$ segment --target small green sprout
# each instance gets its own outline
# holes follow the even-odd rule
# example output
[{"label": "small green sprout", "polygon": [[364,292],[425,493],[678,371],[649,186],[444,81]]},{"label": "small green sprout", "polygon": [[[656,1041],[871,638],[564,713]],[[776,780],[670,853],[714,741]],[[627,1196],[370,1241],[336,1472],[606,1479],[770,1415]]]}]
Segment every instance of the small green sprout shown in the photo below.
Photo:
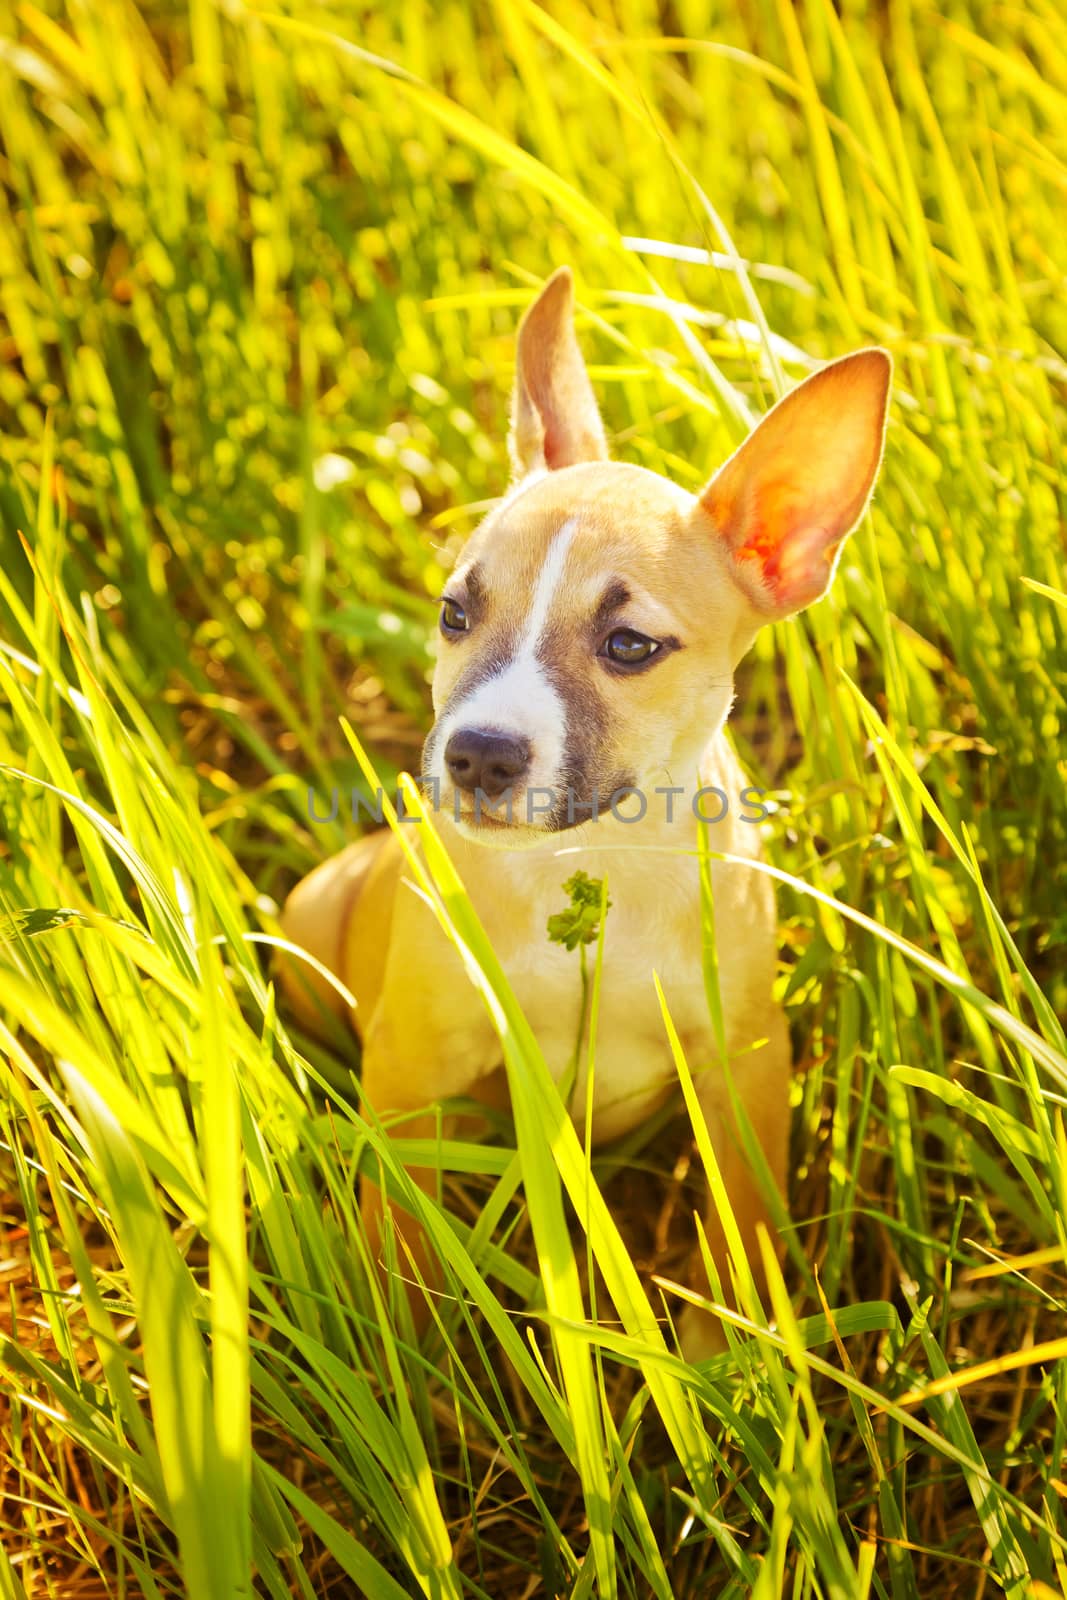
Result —
[{"label": "small green sprout", "polygon": [[603,896],[603,880],[592,878],[580,869],[563,884],[563,890],[570,898],[570,904],[566,910],[552,915],[547,920],[548,939],[572,951],[580,945],[586,945],[595,941],[599,934],[602,905],[605,912],[610,906],[611,900]]}]

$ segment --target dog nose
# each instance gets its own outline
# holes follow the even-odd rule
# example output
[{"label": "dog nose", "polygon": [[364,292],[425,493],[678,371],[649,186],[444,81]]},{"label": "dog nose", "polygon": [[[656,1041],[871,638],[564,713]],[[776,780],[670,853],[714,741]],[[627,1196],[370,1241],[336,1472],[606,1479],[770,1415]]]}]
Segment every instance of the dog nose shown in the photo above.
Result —
[{"label": "dog nose", "polygon": [[471,792],[480,789],[489,799],[496,799],[524,775],[530,765],[530,749],[526,741],[505,735],[468,728],[451,734],[445,750],[445,763],[456,787]]}]

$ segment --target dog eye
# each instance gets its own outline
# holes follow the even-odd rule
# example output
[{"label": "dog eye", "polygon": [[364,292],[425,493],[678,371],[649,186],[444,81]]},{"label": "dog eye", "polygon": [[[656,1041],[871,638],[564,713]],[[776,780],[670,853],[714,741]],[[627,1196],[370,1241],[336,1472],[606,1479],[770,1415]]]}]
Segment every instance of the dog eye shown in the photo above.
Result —
[{"label": "dog eye", "polygon": [[627,629],[618,629],[610,635],[603,646],[601,653],[614,663],[624,666],[639,666],[648,660],[662,648],[658,642],[633,630]]},{"label": "dog eye", "polygon": [[456,601],[445,597],[442,602],[440,620],[442,629],[447,632],[457,633],[467,631],[469,627],[469,620],[463,607]]}]

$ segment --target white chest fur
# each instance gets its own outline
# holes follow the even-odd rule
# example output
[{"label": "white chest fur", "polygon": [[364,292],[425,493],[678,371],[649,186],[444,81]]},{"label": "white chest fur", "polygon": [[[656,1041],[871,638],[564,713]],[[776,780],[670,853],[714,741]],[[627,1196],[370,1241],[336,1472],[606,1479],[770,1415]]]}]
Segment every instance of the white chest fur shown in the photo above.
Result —
[{"label": "white chest fur", "polygon": [[[580,1039],[583,1006],[582,957],[547,938],[548,919],[569,904],[563,885],[579,869],[595,879],[606,878],[611,905],[606,919],[593,1081],[594,1134],[597,1140],[616,1138],[648,1114],[678,1081],[653,976],[657,975],[692,1071],[711,1065],[715,1054],[703,974],[700,876],[695,822],[684,814],[669,827],[596,823],[577,833],[558,835],[544,848],[516,852],[475,849],[464,877],[498,958],[537,1037],[552,1075],[559,1083],[578,1060],[571,1105],[579,1127],[585,1121],[589,1021]],[[751,897],[750,869],[717,865],[713,870],[716,903],[745,907],[745,923],[765,921],[762,896]],[[719,977],[729,1044],[748,1005],[747,984],[723,941]],[[586,973],[591,987],[597,946],[585,950]],[[713,839],[713,848],[736,849],[736,829],[730,838]],[[742,841],[751,850],[755,837]]]}]

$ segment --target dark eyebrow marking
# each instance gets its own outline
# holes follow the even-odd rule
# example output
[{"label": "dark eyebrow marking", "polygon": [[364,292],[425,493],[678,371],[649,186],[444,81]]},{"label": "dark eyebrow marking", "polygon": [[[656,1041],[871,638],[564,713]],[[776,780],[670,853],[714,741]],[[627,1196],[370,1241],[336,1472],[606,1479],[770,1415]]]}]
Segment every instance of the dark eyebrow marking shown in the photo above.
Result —
[{"label": "dark eyebrow marking", "polygon": [[616,580],[608,587],[603,596],[596,611],[594,621],[596,625],[601,625],[609,620],[611,616],[628,604],[631,598],[630,592],[626,585],[620,580]]},{"label": "dark eyebrow marking", "polygon": [[480,576],[479,564],[475,563],[458,581],[454,573],[445,584],[440,600],[449,599],[460,601],[472,609],[481,609],[485,599],[484,585]]},{"label": "dark eyebrow marking", "polygon": [[484,591],[479,564],[475,563],[465,575],[463,581],[468,594],[472,601],[479,601],[484,599]]}]

